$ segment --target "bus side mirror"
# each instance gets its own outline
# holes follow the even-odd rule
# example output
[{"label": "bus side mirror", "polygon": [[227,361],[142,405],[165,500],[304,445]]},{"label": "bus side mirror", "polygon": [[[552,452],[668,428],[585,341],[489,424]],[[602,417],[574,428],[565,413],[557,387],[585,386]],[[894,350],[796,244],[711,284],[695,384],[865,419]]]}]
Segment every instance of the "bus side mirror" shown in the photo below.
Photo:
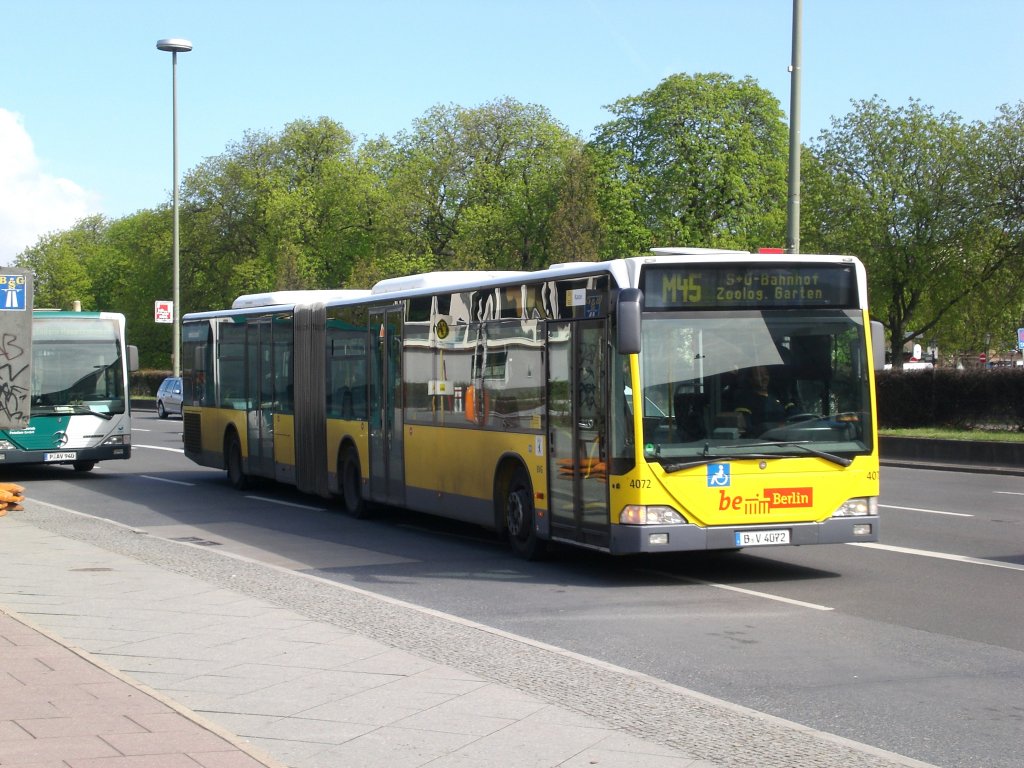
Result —
[{"label": "bus side mirror", "polygon": [[875,371],[883,370],[885,363],[885,337],[883,324],[877,321],[870,321],[871,336],[873,365]]},{"label": "bus side mirror", "polygon": [[127,345],[128,363],[128,370],[133,372],[139,369],[138,347],[134,345]]},{"label": "bus side mirror", "polygon": [[617,346],[619,354],[635,354],[641,351],[641,317],[643,309],[643,294],[639,289],[627,288],[619,291],[617,303]]}]

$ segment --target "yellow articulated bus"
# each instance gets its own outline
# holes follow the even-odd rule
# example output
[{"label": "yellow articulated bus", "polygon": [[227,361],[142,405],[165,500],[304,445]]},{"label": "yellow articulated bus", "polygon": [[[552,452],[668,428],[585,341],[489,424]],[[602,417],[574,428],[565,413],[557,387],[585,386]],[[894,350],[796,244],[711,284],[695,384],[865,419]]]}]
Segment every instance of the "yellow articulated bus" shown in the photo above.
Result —
[{"label": "yellow articulated bus", "polygon": [[270,478],[325,497],[338,496],[348,512],[360,516],[373,504],[393,505],[478,524],[505,534],[519,555],[536,558],[553,541],[620,554],[877,541],[879,470],[873,372],[884,358],[880,326],[869,321],[864,266],[852,256],[791,256],[666,247],[641,258],[559,265],[538,272],[441,272],[384,280],[368,291],[287,292],[240,297],[229,310],[188,314],[183,320],[184,442],[186,455],[200,465],[223,468],[236,488],[254,478]]}]

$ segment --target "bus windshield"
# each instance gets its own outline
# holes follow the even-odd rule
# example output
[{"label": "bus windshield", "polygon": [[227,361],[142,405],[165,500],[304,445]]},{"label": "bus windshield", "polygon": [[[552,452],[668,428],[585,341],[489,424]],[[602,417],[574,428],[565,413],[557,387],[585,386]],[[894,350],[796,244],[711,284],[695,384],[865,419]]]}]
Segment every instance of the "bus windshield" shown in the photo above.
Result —
[{"label": "bus windshield", "polygon": [[[644,457],[668,465],[679,460],[820,455],[864,453],[872,449],[870,394],[862,311],[816,308],[714,312],[661,312],[644,315],[640,364]],[[632,411],[636,398],[626,391],[627,408]]]},{"label": "bus windshield", "polygon": [[108,414],[125,412],[124,376],[116,326],[113,321],[98,319],[91,321],[78,319],[73,323],[54,318],[36,321],[33,329],[32,382],[32,416],[54,413],[85,413]]}]

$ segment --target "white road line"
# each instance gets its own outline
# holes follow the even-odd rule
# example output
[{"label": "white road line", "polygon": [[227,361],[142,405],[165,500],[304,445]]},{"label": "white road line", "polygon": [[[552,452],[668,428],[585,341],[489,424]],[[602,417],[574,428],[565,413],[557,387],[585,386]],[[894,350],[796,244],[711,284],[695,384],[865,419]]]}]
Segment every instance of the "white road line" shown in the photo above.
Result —
[{"label": "white road line", "polygon": [[992,493],[1006,495],[1024,496],[1024,492],[999,491],[995,491]]},{"label": "white road line", "polygon": [[958,562],[1020,571],[1024,571],[1024,564],[1011,563],[1001,561],[977,558],[947,553],[937,552],[870,542],[853,542],[849,545],[887,551],[953,561]]},{"label": "white road line", "polygon": [[682,576],[660,571],[652,571],[644,569],[645,572],[676,580],[688,582],[756,597],[780,602],[820,611],[834,611],[833,607],[802,601],[771,594],[725,584],[717,583],[691,577]]},{"label": "white road line", "polygon": [[964,517],[974,517],[973,514],[951,512],[929,509],[909,507],[887,505],[879,504],[880,508],[901,510],[922,512],[941,515]]},{"label": "white road line", "polygon": [[156,481],[172,484],[193,487],[195,483],[174,480],[152,476],[145,475],[141,475],[140,477]]},{"label": "white road line", "polygon": [[325,508],[287,502],[269,498],[247,495],[245,498],[269,503],[277,505],[322,512],[325,511]]},{"label": "white road line", "polygon": [[133,447],[138,448],[146,448],[156,450],[160,450],[180,453],[184,453],[183,447],[182,449],[160,446],[133,443]]}]

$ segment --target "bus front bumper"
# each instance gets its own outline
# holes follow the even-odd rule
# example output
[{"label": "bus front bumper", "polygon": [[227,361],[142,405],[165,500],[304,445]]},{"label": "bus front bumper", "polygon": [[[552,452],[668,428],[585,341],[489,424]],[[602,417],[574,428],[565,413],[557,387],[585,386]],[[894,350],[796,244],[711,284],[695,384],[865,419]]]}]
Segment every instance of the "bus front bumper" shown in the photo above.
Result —
[{"label": "bus front bumper", "polygon": [[131,456],[131,443],[120,445],[109,445],[69,450],[0,450],[0,466],[18,464],[73,464],[81,462],[99,462],[104,460],[127,459]]},{"label": "bus front bumper", "polygon": [[848,517],[834,517],[821,522],[710,527],[706,528],[690,524],[670,525],[611,525],[610,553],[617,554],[696,551],[705,550],[733,550],[759,546],[791,546],[879,541],[879,517],[875,515]]}]

